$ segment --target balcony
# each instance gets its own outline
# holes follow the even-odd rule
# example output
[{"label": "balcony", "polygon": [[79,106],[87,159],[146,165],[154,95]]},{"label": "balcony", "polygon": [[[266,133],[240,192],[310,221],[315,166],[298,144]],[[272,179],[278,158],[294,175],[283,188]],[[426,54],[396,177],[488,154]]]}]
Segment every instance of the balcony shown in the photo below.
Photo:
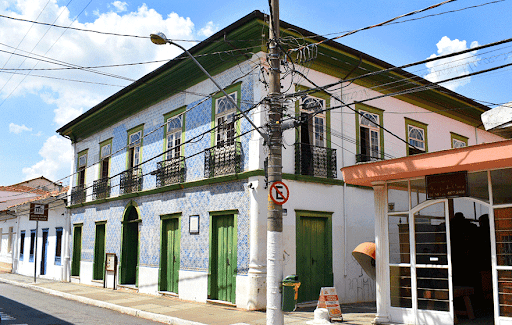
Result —
[{"label": "balcony", "polygon": [[122,173],[120,176],[120,190],[121,194],[125,194],[137,192],[142,190],[143,181],[142,170],[141,168],[130,168]]},{"label": "balcony", "polygon": [[234,174],[241,172],[242,151],[240,142],[234,142],[234,144],[222,146],[223,147],[212,147],[205,150],[205,170],[204,177],[208,178],[225,175]]},{"label": "balcony", "polygon": [[336,150],[334,149],[326,148],[303,143],[295,143],[295,174],[327,178],[337,178]]},{"label": "balcony", "polygon": [[157,163],[157,169],[154,173],[156,176],[156,181],[157,187],[161,187],[165,186],[179,183],[183,183],[185,179],[185,157],[179,157],[163,161]]},{"label": "balcony", "polygon": [[108,178],[101,178],[103,179],[95,180],[93,183],[93,200],[105,199],[109,197],[110,195],[110,179]]},{"label": "balcony", "polygon": [[71,205],[80,204],[80,203],[84,203],[86,199],[86,192],[85,187],[82,183],[82,185],[79,185],[72,188],[71,193]]}]

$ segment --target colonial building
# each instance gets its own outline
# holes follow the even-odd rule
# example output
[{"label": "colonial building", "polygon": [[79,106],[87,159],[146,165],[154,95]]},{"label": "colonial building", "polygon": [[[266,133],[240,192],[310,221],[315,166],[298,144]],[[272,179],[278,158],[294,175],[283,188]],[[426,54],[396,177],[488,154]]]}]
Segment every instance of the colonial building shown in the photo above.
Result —
[{"label": "colonial building", "polygon": [[[245,16],[189,50],[237,104],[233,105],[186,55],[181,55],[108,98],[57,131],[73,142],[75,158],[69,205],[73,228],[71,273],[73,281],[102,285],[105,275],[105,253],[113,253],[119,258],[117,284],[145,293],[176,295],[184,299],[206,302],[210,300],[228,302],[242,308],[255,309],[266,308],[266,223],[268,192],[265,174],[267,148],[261,136],[241,114],[240,109],[264,132],[266,127],[268,70],[266,48],[268,33],[267,16],[257,11]],[[343,182],[339,168],[357,163],[411,155],[496,141],[501,138],[481,130],[479,116],[487,107],[402,70],[382,61],[336,42],[326,40],[298,27],[282,22],[283,38],[308,42],[325,41],[307,50],[285,46],[294,62],[287,59],[283,66],[283,90],[287,96],[284,103],[286,119],[298,122],[295,129],[284,131],[283,178],[289,189],[289,199],[284,205],[284,274],[299,274],[299,302],[316,300],[321,286],[335,286],[343,303],[375,300],[375,282],[366,276],[350,253],[359,243],[374,240],[375,213],[372,187],[351,186]],[[340,81],[383,70],[388,70],[344,83]],[[334,85],[321,91],[315,87],[328,84]]]}]

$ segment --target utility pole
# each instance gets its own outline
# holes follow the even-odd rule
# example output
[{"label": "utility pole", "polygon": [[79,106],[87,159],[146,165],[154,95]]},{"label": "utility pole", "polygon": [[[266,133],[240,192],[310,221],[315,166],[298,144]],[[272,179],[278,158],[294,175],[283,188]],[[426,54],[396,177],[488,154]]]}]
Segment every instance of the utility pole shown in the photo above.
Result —
[{"label": "utility pole", "polygon": [[[279,10],[279,0],[271,0],[270,5],[269,52],[270,71],[269,90],[269,99],[270,103],[269,118],[269,127],[270,131],[268,143],[269,147],[268,172],[268,179],[269,185],[282,180],[282,133],[281,124],[282,116],[280,70],[280,51],[278,46],[278,42],[280,37]],[[281,306],[282,292],[281,283],[283,279],[283,259],[282,236],[283,227],[282,212],[282,206],[277,204],[272,199],[269,191],[268,200],[267,229],[267,299],[266,316],[267,324],[276,325],[280,325],[284,324],[284,318]]]}]

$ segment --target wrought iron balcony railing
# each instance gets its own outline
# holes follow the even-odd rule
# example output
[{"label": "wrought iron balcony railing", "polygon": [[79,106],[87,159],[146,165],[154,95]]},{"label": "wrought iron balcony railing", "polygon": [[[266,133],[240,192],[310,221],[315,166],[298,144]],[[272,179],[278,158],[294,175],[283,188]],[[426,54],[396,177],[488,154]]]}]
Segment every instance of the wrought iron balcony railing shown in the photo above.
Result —
[{"label": "wrought iron balcony railing", "polygon": [[110,179],[108,178],[101,178],[103,179],[95,180],[93,183],[93,200],[105,199],[106,198],[110,197]]},{"label": "wrought iron balcony railing", "polygon": [[382,160],[379,154],[369,154],[371,155],[365,154],[356,154],[356,163],[364,162],[368,162]]},{"label": "wrought iron balcony railing", "polygon": [[205,178],[209,178],[224,175],[234,174],[241,172],[242,151],[240,142],[234,142],[234,144],[216,147],[212,147],[205,150]]},{"label": "wrought iron balcony railing", "polygon": [[82,185],[79,185],[72,188],[71,193],[71,205],[79,204],[80,203],[84,203],[86,199],[86,192],[85,187],[82,183]]},{"label": "wrought iron balcony railing", "polygon": [[130,168],[122,173],[120,176],[120,188],[121,194],[126,194],[141,191],[143,183],[142,168]]},{"label": "wrought iron balcony railing", "polygon": [[179,183],[183,183],[185,179],[185,157],[178,157],[163,161],[157,163],[157,169],[154,174],[156,174],[156,181],[157,187],[161,187],[165,186]]},{"label": "wrought iron balcony railing", "polygon": [[295,174],[301,175],[305,175],[328,178],[337,178],[337,170],[336,149],[321,147],[303,143],[295,143]]}]

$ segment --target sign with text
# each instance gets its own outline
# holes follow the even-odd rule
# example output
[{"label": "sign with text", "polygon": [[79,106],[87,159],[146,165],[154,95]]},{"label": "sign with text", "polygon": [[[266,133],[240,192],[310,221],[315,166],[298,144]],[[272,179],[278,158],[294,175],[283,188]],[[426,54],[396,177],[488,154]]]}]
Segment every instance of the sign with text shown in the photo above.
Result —
[{"label": "sign with text", "polygon": [[29,220],[34,221],[48,221],[48,204],[45,204],[31,203],[30,206]]},{"label": "sign with text", "polygon": [[447,198],[452,197],[464,197],[469,195],[469,189],[468,182],[467,171],[458,172],[441,174],[428,175],[425,177],[426,183],[427,195],[427,199]]},{"label": "sign with text", "polygon": [[341,309],[339,303],[339,299],[335,287],[322,287],[320,292],[320,296],[317,304],[317,308],[325,308],[328,310],[330,319],[336,318],[339,319],[343,319]]},{"label": "sign with text", "polygon": [[116,254],[114,253],[106,253],[106,267],[105,265],[106,271],[112,272],[115,272],[116,270]]}]

